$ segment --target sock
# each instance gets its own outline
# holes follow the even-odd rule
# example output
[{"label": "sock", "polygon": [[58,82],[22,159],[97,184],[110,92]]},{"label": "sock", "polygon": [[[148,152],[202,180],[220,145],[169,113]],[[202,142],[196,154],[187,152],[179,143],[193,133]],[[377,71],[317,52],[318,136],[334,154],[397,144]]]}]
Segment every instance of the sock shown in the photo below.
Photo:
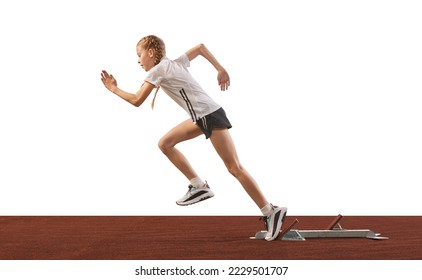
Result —
[{"label": "sock", "polygon": [[272,213],[273,209],[273,208],[272,204],[269,203],[266,205],[262,208],[261,207],[261,211],[264,216],[268,216]]},{"label": "sock", "polygon": [[198,187],[203,187],[205,183],[203,181],[200,177],[196,177],[190,180],[190,184],[194,187],[200,188]]}]

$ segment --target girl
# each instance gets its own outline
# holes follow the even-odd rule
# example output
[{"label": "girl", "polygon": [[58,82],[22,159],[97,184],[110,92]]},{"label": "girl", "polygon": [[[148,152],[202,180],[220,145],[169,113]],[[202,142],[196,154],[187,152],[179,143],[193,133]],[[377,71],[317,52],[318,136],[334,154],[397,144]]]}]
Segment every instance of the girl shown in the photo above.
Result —
[{"label": "girl", "polygon": [[[221,91],[227,90],[230,84],[230,79],[227,72],[207,48],[202,43],[192,48],[175,60],[171,60],[166,57],[166,51],[164,41],[153,35],[142,38],[138,43],[136,49],[140,66],[146,71],[147,75],[142,86],[135,94],[129,93],[118,88],[116,79],[104,70],[101,74],[101,79],[105,87],[110,91],[135,106],[140,106],[146,99],[155,87],[155,96],[160,88],[185,110],[190,115],[190,119],[184,121],[172,129],[160,139],[158,146],[168,158],[184,175],[190,182],[188,192],[175,203],[182,206],[196,203],[214,196],[207,182],[201,179],[185,157],[175,146],[179,143],[196,137],[203,134],[210,139],[216,151],[225,164],[228,170],[240,183],[262,212],[267,229],[266,240],[270,241],[275,239],[279,233],[288,208],[274,206],[267,201],[257,184],[248,172],[241,165],[233,142],[228,129],[232,127],[222,107],[213,101],[190,74],[187,69],[193,59],[200,55],[207,59],[216,69],[218,73],[217,78]],[[152,107],[155,100],[154,96]]]}]

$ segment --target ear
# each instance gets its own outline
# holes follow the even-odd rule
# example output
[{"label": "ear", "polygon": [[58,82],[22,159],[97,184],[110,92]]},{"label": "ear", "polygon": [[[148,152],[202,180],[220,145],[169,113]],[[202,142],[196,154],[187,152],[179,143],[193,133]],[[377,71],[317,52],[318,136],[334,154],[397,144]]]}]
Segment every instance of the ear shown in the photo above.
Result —
[{"label": "ear", "polygon": [[148,54],[150,57],[154,57],[155,53],[156,52],[152,49],[150,49],[148,50]]}]

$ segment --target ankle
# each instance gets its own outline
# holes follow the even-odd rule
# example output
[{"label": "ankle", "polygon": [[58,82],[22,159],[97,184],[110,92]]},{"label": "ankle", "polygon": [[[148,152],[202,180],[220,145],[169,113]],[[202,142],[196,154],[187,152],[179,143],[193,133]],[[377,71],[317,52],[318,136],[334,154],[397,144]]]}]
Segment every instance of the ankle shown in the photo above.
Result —
[{"label": "ankle", "polygon": [[206,184],[205,183],[200,177],[196,177],[192,179],[191,178],[190,183],[191,185],[196,188],[202,187]]},{"label": "ankle", "polygon": [[268,216],[273,212],[273,208],[272,204],[269,203],[267,204],[262,208],[260,209],[262,213],[264,216]]}]

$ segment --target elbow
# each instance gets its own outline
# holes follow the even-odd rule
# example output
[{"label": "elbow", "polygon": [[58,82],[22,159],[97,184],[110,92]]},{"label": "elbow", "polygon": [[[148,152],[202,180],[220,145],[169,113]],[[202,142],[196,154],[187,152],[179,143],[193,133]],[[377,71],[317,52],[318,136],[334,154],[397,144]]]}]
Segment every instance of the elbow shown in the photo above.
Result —
[{"label": "elbow", "polygon": [[127,100],[130,104],[136,107],[138,107],[143,103],[137,98],[135,97],[137,96],[133,96],[133,97]]},{"label": "elbow", "polygon": [[201,55],[202,54],[203,54],[206,49],[206,47],[204,43],[200,43],[197,47]]},{"label": "elbow", "polygon": [[143,103],[145,99],[141,98],[137,98],[131,103],[136,107],[140,107]]},{"label": "elbow", "polygon": [[133,96],[131,102],[132,105],[136,107],[140,107],[144,102],[146,99],[148,95],[144,94],[141,93],[143,92],[139,92]]}]

